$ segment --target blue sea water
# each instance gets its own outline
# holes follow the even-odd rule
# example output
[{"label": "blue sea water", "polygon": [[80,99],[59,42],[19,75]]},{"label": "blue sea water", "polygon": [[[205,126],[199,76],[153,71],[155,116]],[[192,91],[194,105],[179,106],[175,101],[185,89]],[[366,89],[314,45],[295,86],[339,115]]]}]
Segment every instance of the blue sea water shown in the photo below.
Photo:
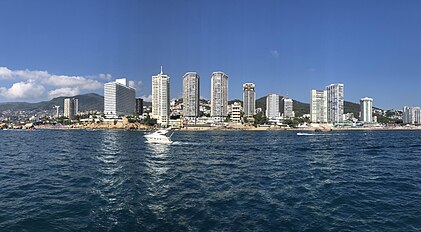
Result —
[{"label": "blue sea water", "polygon": [[176,131],[173,137],[176,142],[171,145],[156,145],[145,143],[142,132],[123,131],[42,130],[32,131],[0,131],[0,231],[421,231],[421,131],[341,131],[311,136],[298,136],[292,131],[206,131],[198,132]]}]

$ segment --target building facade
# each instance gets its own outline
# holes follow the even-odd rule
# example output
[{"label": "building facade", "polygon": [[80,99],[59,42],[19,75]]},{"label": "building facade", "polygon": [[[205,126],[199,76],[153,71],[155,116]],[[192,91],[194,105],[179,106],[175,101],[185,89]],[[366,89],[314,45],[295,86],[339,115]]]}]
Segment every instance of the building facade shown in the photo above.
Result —
[{"label": "building facade", "polygon": [[113,82],[106,83],[104,86],[104,113],[107,118],[116,118],[122,116],[131,115],[135,113],[135,108],[136,102],[135,98],[136,92],[134,88],[130,87],[127,78],[117,79]]},{"label": "building facade", "polygon": [[255,116],[255,102],[256,98],[255,89],[255,84],[253,83],[247,83],[243,84],[243,103],[244,117],[253,117],[254,114]]},{"label": "building facade", "polygon": [[404,107],[403,108],[403,114],[402,119],[404,124],[421,124],[421,108],[419,107],[410,107],[406,106]]},{"label": "building facade", "polygon": [[186,118],[195,118],[199,117],[200,101],[200,79],[199,75],[195,72],[187,72],[183,77],[183,116]]},{"label": "building facade", "polygon": [[143,113],[143,99],[141,98],[136,98],[136,102],[135,113],[138,115],[142,115]]},{"label": "building facade", "polygon": [[214,72],[212,73],[211,82],[211,117],[220,118],[225,117],[227,116],[228,96],[228,77],[225,73],[221,72]]},{"label": "building facade", "polygon": [[268,94],[266,98],[266,117],[270,119],[274,119],[280,116],[280,107],[279,109],[280,103],[280,96],[277,94]]},{"label": "building facade", "polygon": [[78,113],[78,99],[74,98],[67,98],[65,99],[64,100],[64,117],[66,117],[71,120],[73,120]]},{"label": "building facade", "polygon": [[157,119],[157,123],[165,126],[169,124],[170,108],[170,77],[164,73],[161,65],[161,71],[158,75],[152,76],[152,118]]},{"label": "building facade", "polygon": [[361,99],[360,100],[360,121],[367,123],[371,123],[373,122],[372,111],[372,107],[373,99],[371,98],[366,97]]},{"label": "building facade", "polygon": [[281,108],[282,116],[286,118],[293,118],[295,115],[293,109],[293,100],[287,97],[283,97],[281,103]]},{"label": "building facade", "polygon": [[328,107],[327,102],[327,91],[325,90],[311,90],[310,109],[310,118],[312,123],[327,123],[328,119],[327,114],[328,114],[327,107]]},{"label": "building facade", "polygon": [[344,106],[344,85],[342,84],[332,84],[327,86],[326,85],[327,97],[327,108],[328,112],[327,115],[327,119],[329,123],[338,123],[343,122]]},{"label": "building facade", "polygon": [[231,118],[230,116],[231,122],[237,123],[241,123],[241,114],[242,110],[241,103],[237,102],[234,102],[231,106]]}]

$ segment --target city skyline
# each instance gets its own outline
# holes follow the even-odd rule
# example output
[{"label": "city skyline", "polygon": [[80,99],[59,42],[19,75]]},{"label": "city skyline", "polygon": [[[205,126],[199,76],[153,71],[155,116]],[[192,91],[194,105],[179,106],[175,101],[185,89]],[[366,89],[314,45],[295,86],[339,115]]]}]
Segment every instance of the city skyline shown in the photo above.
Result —
[{"label": "city skyline", "polygon": [[[241,99],[242,94],[241,85],[250,80],[260,87],[256,99],[274,92],[304,102],[308,102],[308,92],[316,86],[322,86],[332,83],[344,83],[347,87],[345,100],[358,103],[361,96],[370,96],[376,99],[375,106],[384,109],[402,109],[404,105],[415,106],[421,105],[420,100],[415,94],[421,84],[420,71],[418,70],[421,33],[417,30],[421,17],[418,13],[421,3],[417,1],[406,1],[404,5],[400,1],[365,2],[358,1],[343,3],[335,1],[302,2],[286,1],[242,2],[204,1],[175,3],[164,1],[157,3],[142,1],[75,1],[61,4],[51,1],[36,2],[3,1],[0,11],[0,23],[6,31],[0,42],[0,102],[46,100],[56,96],[69,96],[91,92],[101,93],[103,84],[111,80],[124,77],[134,81],[130,84],[137,89],[138,96],[147,99],[152,94],[150,77],[161,64],[173,79],[171,98],[182,98],[182,77],[185,72],[194,71],[204,77],[201,82],[202,97],[210,99],[210,76],[213,71],[224,71],[230,78],[229,99]],[[197,11],[199,20],[192,21],[184,14],[185,10]],[[159,11],[169,16],[153,21],[148,20]],[[222,18],[210,17],[216,8],[225,14]],[[164,31],[169,39],[156,39],[156,34]],[[398,98],[389,98],[392,92],[401,96]],[[14,17],[13,12],[20,12],[23,17]],[[227,35],[220,38],[214,37],[215,33]],[[79,17],[74,17],[75,11]]]}]

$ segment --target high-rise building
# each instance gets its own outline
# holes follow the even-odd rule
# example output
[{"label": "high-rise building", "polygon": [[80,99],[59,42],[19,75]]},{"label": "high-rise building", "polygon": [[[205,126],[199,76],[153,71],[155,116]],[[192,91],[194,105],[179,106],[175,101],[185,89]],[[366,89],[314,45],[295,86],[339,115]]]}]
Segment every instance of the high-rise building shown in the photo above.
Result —
[{"label": "high-rise building", "polygon": [[161,71],[158,75],[152,76],[152,118],[155,118],[159,124],[164,125],[168,125],[169,121],[170,109],[170,77],[164,73],[161,65]]},{"label": "high-rise building", "polygon": [[187,72],[183,77],[183,116],[187,118],[195,118],[199,116],[200,98],[200,78],[197,72]]},{"label": "high-rise building", "polygon": [[371,123],[373,122],[372,111],[372,107],[373,99],[371,98],[366,97],[361,99],[360,100],[360,120],[366,123]]},{"label": "high-rise building", "polygon": [[143,99],[141,98],[136,98],[136,102],[135,113],[138,115],[142,115],[143,113]]},{"label": "high-rise building", "polygon": [[117,79],[113,82],[111,82],[104,84],[104,113],[107,118],[116,118],[122,116],[131,115],[135,113],[135,97],[136,93],[135,89],[129,86],[129,81],[125,78]]},{"label": "high-rise building", "polygon": [[316,123],[326,123],[328,122],[327,115],[327,91],[325,90],[311,90],[310,109],[311,122]]},{"label": "high-rise building", "polygon": [[327,118],[328,122],[332,123],[336,123],[343,122],[344,106],[344,85],[342,84],[332,84],[327,86],[326,85],[327,97],[327,107],[328,111]]},{"label": "high-rise building", "polygon": [[279,107],[280,105],[280,96],[277,94],[268,94],[266,98],[266,117],[270,119],[274,119],[278,117],[279,117],[280,113]]},{"label": "high-rise building", "polygon": [[64,101],[64,117],[66,117],[71,120],[75,118],[75,117],[78,113],[78,99],[76,98],[65,98]]},{"label": "high-rise building", "polygon": [[284,117],[291,118],[295,116],[293,109],[293,100],[287,97],[283,97],[281,103],[281,108],[282,116]]},{"label": "high-rise building", "polygon": [[227,116],[228,96],[228,76],[223,72],[214,72],[212,73],[211,82],[211,116],[214,117],[218,118],[225,117]]},{"label": "high-rise building", "polygon": [[421,108],[419,107],[410,107],[406,106],[404,107],[403,108],[403,113],[402,120],[403,118],[403,123],[408,124],[421,124]]},{"label": "high-rise building", "polygon": [[255,91],[255,84],[253,83],[247,83],[243,84],[243,103],[244,117],[253,117],[253,115],[255,115]]}]

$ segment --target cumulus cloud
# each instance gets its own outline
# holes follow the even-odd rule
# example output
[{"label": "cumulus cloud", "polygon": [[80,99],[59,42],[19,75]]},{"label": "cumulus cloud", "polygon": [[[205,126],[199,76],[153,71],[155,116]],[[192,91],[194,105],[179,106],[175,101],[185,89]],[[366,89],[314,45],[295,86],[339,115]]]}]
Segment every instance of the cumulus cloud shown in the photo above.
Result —
[{"label": "cumulus cloud", "polygon": [[280,54],[278,50],[271,50],[270,52],[271,56],[275,58],[279,58]]},{"label": "cumulus cloud", "polygon": [[[51,74],[47,71],[29,70],[11,70],[6,67],[0,67],[0,80],[5,80],[13,83],[10,88],[0,86],[0,96],[10,99],[23,100],[21,99],[30,100],[40,99],[48,97],[51,98],[63,95],[72,96],[79,94],[82,90],[89,91],[99,90],[103,88],[103,82],[99,80],[109,80],[112,78],[110,74],[100,74],[96,76],[81,76],[61,75]],[[49,90],[47,93],[46,89]]]},{"label": "cumulus cloud", "polygon": [[145,102],[152,102],[152,95],[145,95],[140,97],[142,98]]},{"label": "cumulus cloud", "polygon": [[138,91],[140,91],[142,86],[142,81],[134,82],[136,81],[129,81],[129,86],[137,90]]},{"label": "cumulus cloud", "polygon": [[42,97],[45,91],[45,88],[41,85],[37,84],[32,81],[27,81],[29,82],[22,82],[14,83],[10,88],[0,87],[0,96],[4,97],[8,99],[18,99],[16,100],[25,99],[34,99]]},{"label": "cumulus cloud", "polygon": [[79,88],[58,88],[60,89],[55,89],[48,92],[48,97],[51,99],[56,97],[65,96],[70,96],[68,97],[74,96],[79,94],[80,92]]}]

